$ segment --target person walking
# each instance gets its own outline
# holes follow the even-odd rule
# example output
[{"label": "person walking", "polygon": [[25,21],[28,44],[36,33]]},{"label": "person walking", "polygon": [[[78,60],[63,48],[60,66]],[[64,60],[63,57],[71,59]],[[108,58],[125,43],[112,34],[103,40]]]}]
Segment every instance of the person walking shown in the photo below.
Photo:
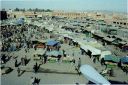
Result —
[{"label": "person walking", "polygon": [[126,66],[125,69],[126,75],[128,75],[128,68]]},{"label": "person walking", "polygon": [[81,63],[81,58],[79,56],[78,65],[78,71],[80,69]]},{"label": "person walking", "polygon": [[61,55],[58,55],[58,60],[57,58],[59,64],[61,57]]},{"label": "person walking", "polygon": [[44,65],[47,61],[47,55],[44,55]]},{"label": "person walking", "polygon": [[36,73],[38,70],[38,66],[37,61],[35,67]]},{"label": "person walking", "polygon": [[34,85],[39,85],[40,79],[39,79],[35,77],[34,81]]},{"label": "person walking", "polygon": [[79,58],[78,63],[78,67],[77,68],[79,76],[81,74],[80,70],[81,62],[81,58]]},{"label": "person walking", "polygon": [[72,60],[72,64],[75,65],[76,60],[73,58]]},{"label": "person walking", "polygon": [[25,67],[27,63],[27,56],[25,54],[24,61]]},{"label": "person walking", "polygon": [[38,70],[38,66],[37,61],[36,63],[33,67],[34,72],[35,74]]},{"label": "person walking", "polygon": [[25,53],[27,53],[27,48],[25,48]]},{"label": "person walking", "polygon": [[104,65],[105,63],[104,58],[102,58],[101,61],[101,65]]},{"label": "person walking", "polygon": [[22,56],[21,61],[21,65],[24,65],[24,58]]},{"label": "person walking", "polygon": [[17,58],[15,61],[15,67],[17,67]]},{"label": "person walking", "polygon": [[63,55],[64,57],[65,52],[64,48],[62,51],[63,51]]},{"label": "person walking", "polygon": [[36,65],[34,65],[33,68],[33,72],[36,73]]},{"label": "person walking", "polygon": [[20,75],[20,71],[21,71],[19,67],[18,67],[17,71],[19,77]]},{"label": "person walking", "polygon": [[114,72],[112,68],[110,70],[110,76],[113,77],[114,76]]},{"label": "person walking", "polygon": [[94,57],[93,62],[94,63],[96,63],[96,57]]},{"label": "person walking", "polygon": [[36,44],[34,47],[35,52],[37,48],[36,49]]}]

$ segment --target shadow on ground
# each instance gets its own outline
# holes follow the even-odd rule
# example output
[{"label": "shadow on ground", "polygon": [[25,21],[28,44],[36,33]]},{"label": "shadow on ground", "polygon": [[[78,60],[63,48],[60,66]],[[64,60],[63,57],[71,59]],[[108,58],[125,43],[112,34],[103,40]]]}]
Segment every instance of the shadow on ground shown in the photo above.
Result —
[{"label": "shadow on ground", "polygon": [[[76,73],[74,72],[61,72],[57,70],[54,70],[41,68],[36,72],[39,73],[49,73],[62,74],[67,74],[78,75],[77,71]],[[24,71],[27,72],[34,72],[30,70],[28,71]]]}]

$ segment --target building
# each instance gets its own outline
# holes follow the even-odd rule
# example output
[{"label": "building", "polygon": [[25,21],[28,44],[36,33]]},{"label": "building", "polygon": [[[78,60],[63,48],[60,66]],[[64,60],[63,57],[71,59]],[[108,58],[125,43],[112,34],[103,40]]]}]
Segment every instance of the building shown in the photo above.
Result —
[{"label": "building", "polygon": [[7,12],[5,11],[0,11],[0,19],[3,20],[7,19]]},{"label": "building", "polygon": [[54,11],[52,14],[52,16],[56,16],[69,18],[83,18],[87,16],[85,12],[70,12],[58,11]]}]

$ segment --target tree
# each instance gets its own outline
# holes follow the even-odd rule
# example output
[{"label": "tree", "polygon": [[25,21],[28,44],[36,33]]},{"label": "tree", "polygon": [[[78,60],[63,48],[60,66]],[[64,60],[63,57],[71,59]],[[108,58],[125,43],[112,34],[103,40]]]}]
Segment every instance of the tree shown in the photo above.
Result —
[{"label": "tree", "polygon": [[18,8],[14,9],[14,11],[21,11],[19,10],[21,9]]},{"label": "tree", "polygon": [[43,12],[46,10],[42,9],[40,10]]},{"label": "tree", "polygon": [[52,12],[52,10],[48,9],[44,11],[48,12]]},{"label": "tree", "polygon": [[40,10],[37,8],[36,7],[34,11],[37,12]]},{"label": "tree", "polygon": [[24,9],[26,8],[22,9],[23,12],[27,11]]},{"label": "tree", "polygon": [[5,8],[3,8],[2,11],[5,11]]},{"label": "tree", "polygon": [[29,7],[28,11],[32,11],[31,7],[30,9]]}]

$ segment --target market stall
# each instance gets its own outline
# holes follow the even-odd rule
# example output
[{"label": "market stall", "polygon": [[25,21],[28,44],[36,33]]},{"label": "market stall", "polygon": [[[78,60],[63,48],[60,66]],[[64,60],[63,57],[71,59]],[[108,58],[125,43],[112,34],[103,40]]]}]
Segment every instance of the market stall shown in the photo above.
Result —
[{"label": "market stall", "polygon": [[112,55],[105,55],[105,57],[103,58],[107,67],[108,68],[112,68],[118,65],[118,64],[120,60],[120,58],[116,56]]},{"label": "market stall", "polygon": [[122,68],[123,67],[128,67],[128,56],[124,56],[126,57],[122,57],[120,60]]},{"label": "market stall", "polygon": [[33,55],[34,55],[33,58],[35,60],[40,60],[41,58],[42,56],[43,58],[44,53],[45,55],[46,49],[38,48],[40,49],[37,49]]}]

